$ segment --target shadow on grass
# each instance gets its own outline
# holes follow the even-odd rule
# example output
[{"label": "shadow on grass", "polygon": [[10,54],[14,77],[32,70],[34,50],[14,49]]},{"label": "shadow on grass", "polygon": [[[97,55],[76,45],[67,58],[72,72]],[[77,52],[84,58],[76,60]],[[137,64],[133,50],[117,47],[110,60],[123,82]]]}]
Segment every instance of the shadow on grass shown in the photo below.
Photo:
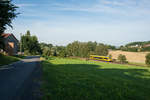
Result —
[{"label": "shadow on grass", "polygon": [[45,96],[44,95],[45,100],[53,99],[54,100],[106,100],[150,100],[150,71],[147,69],[137,69],[135,68],[131,69],[113,68],[109,68],[105,67],[105,69],[98,65],[90,64],[52,64],[48,61],[44,61],[43,63],[43,67],[44,77],[43,76],[44,81],[43,88]]}]

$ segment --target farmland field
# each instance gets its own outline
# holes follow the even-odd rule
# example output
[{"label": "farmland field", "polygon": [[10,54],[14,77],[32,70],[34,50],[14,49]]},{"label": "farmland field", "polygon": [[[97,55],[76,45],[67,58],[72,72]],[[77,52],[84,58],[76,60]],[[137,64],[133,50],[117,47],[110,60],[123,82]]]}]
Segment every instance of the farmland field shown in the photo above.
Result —
[{"label": "farmland field", "polygon": [[109,51],[109,54],[111,54],[113,59],[117,59],[118,55],[121,54],[125,55],[128,61],[134,63],[143,63],[144,65],[145,61],[145,58],[146,54],[150,53],[148,52],[130,52],[117,50],[115,51]]},{"label": "farmland field", "polygon": [[102,62],[88,61],[81,60],[77,59],[61,58],[49,58],[49,60],[46,60],[42,62],[43,72],[43,79],[42,86],[43,96],[43,100],[150,100],[150,69],[145,67],[140,67],[125,65],[114,64]]}]

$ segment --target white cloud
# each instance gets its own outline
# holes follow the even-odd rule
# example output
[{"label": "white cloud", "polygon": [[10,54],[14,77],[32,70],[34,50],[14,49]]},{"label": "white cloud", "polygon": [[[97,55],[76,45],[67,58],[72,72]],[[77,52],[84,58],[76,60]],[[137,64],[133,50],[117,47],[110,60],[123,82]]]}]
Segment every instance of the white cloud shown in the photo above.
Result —
[{"label": "white cloud", "polygon": [[[65,4],[57,4],[57,6],[53,8],[56,10],[65,11],[77,11],[84,12],[99,13],[104,12],[102,13],[118,14],[124,15],[129,16],[127,15],[133,16],[131,15],[136,16],[150,15],[149,10],[150,10],[150,6],[148,9],[148,5],[150,5],[150,1],[146,0],[142,1],[132,0],[126,0],[122,1],[114,0],[110,1],[106,0],[99,0],[99,2],[93,5],[90,5],[90,4],[87,6],[86,7],[81,5],[80,6],[72,4],[67,5]],[[147,5],[147,7],[144,7],[144,5]]]},{"label": "white cloud", "polygon": [[21,7],[33,7],[37,5],[35,4],[16,4],[16,6]]},{"label": "white cloud", "polygon": [[48,22],[43,22],[39,21],[39,22],[32,23],[31,25],[25,26],[15,25],[14,27],[13,33],[19,37],[19,32],[24,33],[27,31],[25,30],[30,30],[32,34],[38,36],[38,37],[41,43],[42,42],[52,43],[55,45],[65,45],[75,40],[84,41],[96,41],[105,43],[109,44],[120,45],[135,40],[133,41],[149,40],[149,36],[150,36],[148,32],[150,32],[149,26],[150,24],[139,21],[137,22],[129,22],[111,23],[97,23],[97,24],[93,22],[94,23],[85,24],[87,23],[82,23],[70,22],[73,24],[65,23],[58,23],[55,25],[51,24]]},{"label": "white cloud", "polygon": [[[71,42],[75,40],[86,41],[90,41],[88,40],[102,42],[110,44],[120,45],[126,42],[146,40],[149,40],[150,34],[149,35],[150,29],[149,30],[150,23],[150,15],[149,11],[150,9],[149,7],[150,1],[146,0],[139,0],[141,1],[133,0],[125,0],[121,2],[119,1],[121,0],[99,0],[99,2],[94,4],[89,4],[85,6],[81,4],[80,6],[79,6],[75,4],[61,4],[57,3],[49,4],[45,4],[40,6],[41,9],[21,9],[24,11],[22,15],[19,16],[24,16],[24,19],[19,20],[15,21],[14,25],[14,30],[8,30],[8,32],[13,32],[18,37],[19,37],[19,33],[25,33],[27,29],[28,30],[31,30],[31,33],[37,35],[40,41],[48,42],[59,45],[64,45]],[[79,14],[80,15],[70,15],[70,13],[65,13],[62,11],[77,12],[87,12],[88,15],[83,16]],[[19,6],[21,7],[25,7],[27,8],[32,6],[36,6],[38,5],[23,4]],[[118,16],[117,19],[113,19],[114,16]],[[108,19],[110,22],[105,21],[105,17],[107,17],[106,20]],[[56,12],[58,12],[56,11],[60,12],[55,15],[56,14],[51,12]],[[37,17],[42,17],[38,19]],[[91,16],[92,14],[92,17],[88,17]],[[73,1],[76,2],[76,0]],[[28,19],[25,18],[28,17]],[[143,5],[145,4],[146,6]],[[75,14],[77,13],[72,13]],[[102,15],[97,15],[100,14]]]}]

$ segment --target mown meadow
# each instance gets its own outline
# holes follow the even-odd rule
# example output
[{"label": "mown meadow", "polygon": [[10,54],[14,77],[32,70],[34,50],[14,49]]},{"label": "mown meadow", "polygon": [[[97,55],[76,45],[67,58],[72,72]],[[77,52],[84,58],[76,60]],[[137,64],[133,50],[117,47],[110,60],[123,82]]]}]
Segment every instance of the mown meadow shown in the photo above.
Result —
[{"label": "mown meadow", "polygon": [[123,65],[107,63],[106,62],[86,61],[77,59],[63,58],[53,58],[53,57],[42,62],[43,74],[42,82],[43,100],[150,100],[150,68],[144,67],[139,67],[127,65]]}]

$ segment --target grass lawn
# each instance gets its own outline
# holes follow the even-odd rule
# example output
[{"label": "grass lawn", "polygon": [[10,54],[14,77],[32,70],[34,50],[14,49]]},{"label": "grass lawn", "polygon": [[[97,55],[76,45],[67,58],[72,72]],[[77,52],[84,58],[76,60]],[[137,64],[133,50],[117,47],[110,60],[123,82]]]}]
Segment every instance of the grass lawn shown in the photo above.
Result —
[{"label": "grass lawn", "polygon": [[43,70],[43,82],[42,86],[43,96],[43,100],[150,100],[150,69],[145,67],[140,67],[125,65],[113,64],[101,62],[87,61],[83,61],[78,59],[60,58],[49,58],[51,59],[42,62]]},{"label": "grass lawn", "polygon": [[13,62],[19,61],[21,58],[21,56],[16,57],[12,56],[7,56],[0,54],[0,66],[9,64]]}]

